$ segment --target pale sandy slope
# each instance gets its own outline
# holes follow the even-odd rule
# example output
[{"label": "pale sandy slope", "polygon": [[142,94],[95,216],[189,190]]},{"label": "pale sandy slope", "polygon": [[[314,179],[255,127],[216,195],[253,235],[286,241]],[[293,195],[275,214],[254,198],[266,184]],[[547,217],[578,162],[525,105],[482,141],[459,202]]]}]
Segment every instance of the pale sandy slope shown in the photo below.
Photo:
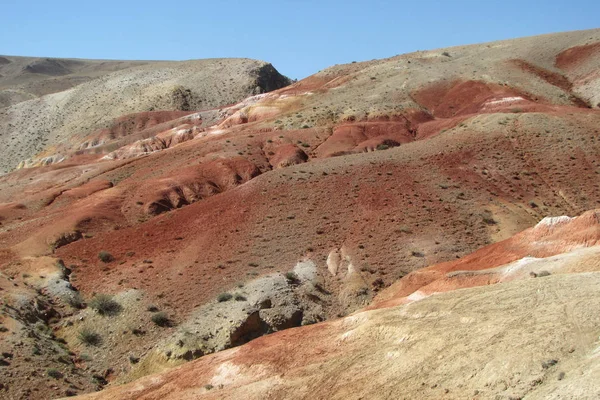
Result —
[{"label": "pale sandy slope", "polygon": [[150,376],[125,386],[112,388],[82,397],[89,399],[279,399],[441,399],[489,398],[562,399],[591,399],[600,397],[600,313],[600,272],[552,276],[440,294],[408,305],[360,313],[335,322],[290,330],[262,338],[241,347],[201,359],[161,375]]}]

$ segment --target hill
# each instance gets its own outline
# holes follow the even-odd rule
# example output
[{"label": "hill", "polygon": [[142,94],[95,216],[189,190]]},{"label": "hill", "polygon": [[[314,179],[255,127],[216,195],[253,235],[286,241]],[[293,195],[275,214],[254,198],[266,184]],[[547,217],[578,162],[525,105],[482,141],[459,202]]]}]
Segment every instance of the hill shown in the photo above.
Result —
[{"label": "hill", "polygon": [[217,59],[170,62],[107,61],[2,57],[4,61],[0,66],[0,108],[0,134],[0,139],[4,144],[0,159],[0,172],[7,172],[14,169],[22,160],[27,164],[35,164],[35,156],[49,151],[61,143],[76,141],[95,129],[106,128],[117,118],[124,114],[157,110],[184,111],[216,107],[237,102],[250,95],[279,88],[289,83],[288,79],[280,75],[270,64],[248,59]]},{"label": "hill", "polygon": [[[0,382],[11,397],[43,398],[50,387],[58,397],[109,387],[95,396],[197,397],[234,398],[244,391],[248,396],[313,398],[318,384],[332,388],[322,398],[388,397],[402,375],[406,397],[466,397],[564,395],[579,385],[588,393],[597,367],[592,355],[596,321],[580,304],[594,304],[597,264],[600,151],[599,133],[600,29],[404,54],[387,59],[334,66],[286,87],[270,65],[247,60],[146,64],[114,72],[69,89],[1,109],[26,116],[60,115],[66,121],[87,121],[83,130],[66,129],[33,149],[25,140],[17,141],[33,158],[21,164],[22,169],[0,176],[0,254],[3,342],[13,374]],[[159,99],[161,84],[147,77],[165,73],[183,87]],[[493,357],[508,365],[495,379],[487,371],[478,378],[470,376]],[[98,95],[104,101],[90,111],[104,122],[93,124],[77,106]],[[73,100],[58,103],[68,114],[48,114],[37,106],[59,96]],[[230,96],[224,99],[206,83],[233,80]],[[407,327],[407,335],[422,344],[401,348],[397,326]],[[414,361],[412,373],[391,364],[404,355]],[[353,344],[345,345],[344,334],[350,325],[362,332]],[[549,377],[562,372],[572,381],[561,389]],[[510,343],[519,343],[531,357],[521,363]],[[244,369],[238,356],[265,370]],[[325,365],[321,379],[314,376],[314,363]],[[532,306],[549,319],[533,319]],[[361,368],[360,379],[350,382],[358,373],[348,359]],[[150,98],[154,109],[137,107]],[[48,377],[48,370],[58,370],[61,378]],[[472,322],[457,325],[455,315]],[[108,99],[121,96],[113,109]],[[212,372],[223,364],[221,378]],[[193,90],[192,80],[207,93]],[[566,345],[555,343],[553,331]]]}]

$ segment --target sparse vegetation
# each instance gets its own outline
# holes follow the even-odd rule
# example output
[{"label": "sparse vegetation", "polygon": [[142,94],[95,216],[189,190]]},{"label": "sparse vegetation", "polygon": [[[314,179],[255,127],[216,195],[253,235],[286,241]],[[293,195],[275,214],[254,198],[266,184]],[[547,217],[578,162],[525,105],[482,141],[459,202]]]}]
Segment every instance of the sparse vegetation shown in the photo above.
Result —
[{"label": "sparse vegetation", "polygon": [[98,255],[98,257],[102,262],[107,263],[114,261],[114,257],[108,252],[104,251],[100,251]]},{"label": "sparse vegetation", "polygon": [[284,274],[286,281],[290,284],[296,284],[300,281],[296,273],[292,272],[293,271],[289,271]]},{"label": "sparse vegetation", "polygon": [[246,297],[241,294],[236,294],[234,297],[235,300],[238,301],[246,301],[247,299]]},{"label": "sparse vegetation", "polygon": [[225,302],[230,300],[233,296],[229,293],[222,293],[217,296],[217,301],[220,302]]},{"label": "sparse vegetation", "polygon": [[386,144],[381,144],[377,145],[376,149],[379,150],[386,150],[390,148],[390,146]]},{"label": "sparse vegetation", "polygon": [[485,224],[490,225],[494,225],[497,223],[493,217],[493,214],[488,210],[484,210],[481,214],[482,219]]},{"label": "sparse vegetation", "polygon": [[47,370],[47,376],[48,376],[55,379],[60,379],[65,375],[58,370],[54,368],[51,368]]},{"label": "sparse vegetation", "polygon": [[145,335],[146,332],[143,330],[139,328],[132,328],[131,331],[135,336],[141,336]]},{"label": "sparse vegetation", "polygon": [[89,306],[93,309],[97,311],[100,315],[107,316],[113,316],[118,314],[122,311],[122,306],[114,300],[112,296],[103,294],[98,294],[89,302]]},{"label": "sparse vegetation", "polygon": [[167,314],[164,312],[158,312],[154,314],[153,314],[151,318],[152,322],[153,322],[158,326],[162,327],[166,327],[171,325],[171,321]]},{"label": "sparse vegetation", "polygon": [[78,336],[79,341],[84,344],[90,346],[97,346],[101,344],[102,340],[101,336],[97,333],[87,328],[84,328],[79,331]]}]

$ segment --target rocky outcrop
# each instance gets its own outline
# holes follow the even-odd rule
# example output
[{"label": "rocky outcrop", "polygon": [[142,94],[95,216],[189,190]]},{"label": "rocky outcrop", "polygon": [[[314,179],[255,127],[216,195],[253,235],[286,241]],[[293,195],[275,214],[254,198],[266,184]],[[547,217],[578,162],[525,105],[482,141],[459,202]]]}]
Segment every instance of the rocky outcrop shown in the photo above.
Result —
[{"label": "rocky outcrop", "polygon": [[52,155],[40,158],[29,159],[21,161],[17,166],[17,169],[28,168],[32,168],[41,166],[45,166],[60,163],[66,159],[65,155],[59,154]]},{"label": "rocky outcrop", "polygon": [[260,67],[253,72],[256,76],[255,86],[254,91],[255,94],[265,93],[273,91],[287,86],[291,84],[291,80],[285,76],[282,75],[274,68],[272,64],[268,63]]},{"label": "rocky outcrop", "polygon": [[200,308],[178,328],[176,333],[159,344],[152,352],[142,359],[132,374],[136,375],[138,371],[160,370],[166,365],[173,365],[183,360],[187,361],[225,349],[242,345],[261,336],[299,326],[312,324],[325,319],[323,304],[331,296],[316,288],[323,282],[317,273],[316,264],[309,259],[297,264],[293,270],[282,274],[271,274],[248,282],[244,285],[218,295],[217,300]]}]

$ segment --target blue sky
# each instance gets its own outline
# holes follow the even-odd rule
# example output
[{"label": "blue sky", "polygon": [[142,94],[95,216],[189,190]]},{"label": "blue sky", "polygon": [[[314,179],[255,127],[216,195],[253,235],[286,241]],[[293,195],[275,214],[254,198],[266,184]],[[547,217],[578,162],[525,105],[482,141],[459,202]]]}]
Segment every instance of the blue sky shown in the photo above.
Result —
[{"label": "blue sky", "polygon": [[116,59],[167,59],[172,60],[219,57],[247,57],[269,61],[281,72],[293,78],[302,78],[334,64],[382,58],[413,51],[562,31],[595,28],[600,27],[600,1],[529,0],[479,1],[466,0],[444,1],[323,0],[265,1],[170,1],[58,0],[0,0],[0,54],[39,56]]}]

